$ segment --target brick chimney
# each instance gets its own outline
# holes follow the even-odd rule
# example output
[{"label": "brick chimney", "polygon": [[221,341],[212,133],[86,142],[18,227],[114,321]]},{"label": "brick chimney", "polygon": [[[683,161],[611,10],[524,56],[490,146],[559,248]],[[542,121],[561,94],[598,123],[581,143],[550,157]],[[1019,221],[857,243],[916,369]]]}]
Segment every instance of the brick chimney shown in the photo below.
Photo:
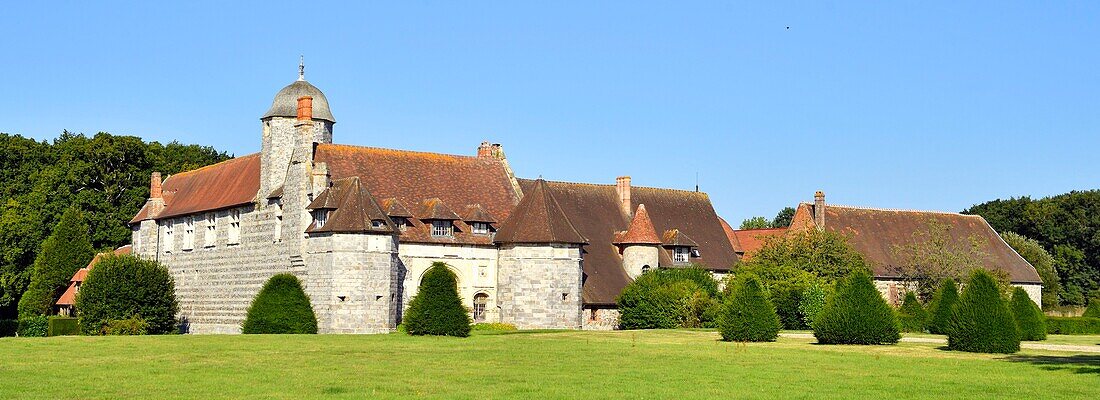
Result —
[{"label": "brick chimney", "polygon": [[491,143],[488,141],[483,141],[479,146],[477,152],[477,158],[484,159],[503,160],[505,157],[501,144],[497,143]]},{"label": "brick chimney", "polygon": [[150,185],[150,192],[149,199],[163,199],[162,183],[161,174],[158,172],[152,172],[151,176]]},{"label": "brick chimney", "polygon": [[621,176],[617,178],[616,190],[620,201],[620,207],[623,213],[628,216],[632,216],[633,209],[631,203],[631,178],[628,176]]},{"label": "brick chimney", "polygon": [[814,198],[814,221],[817,229],[820,231],[825,229],[825,195],[823,191],[816,191]]},{"label": "brick chimney", "polygon": [[302,121],[308,121],[312,120],[312,104],[313,98],[310,96],[302,96],[297,99],[297,120]]}]

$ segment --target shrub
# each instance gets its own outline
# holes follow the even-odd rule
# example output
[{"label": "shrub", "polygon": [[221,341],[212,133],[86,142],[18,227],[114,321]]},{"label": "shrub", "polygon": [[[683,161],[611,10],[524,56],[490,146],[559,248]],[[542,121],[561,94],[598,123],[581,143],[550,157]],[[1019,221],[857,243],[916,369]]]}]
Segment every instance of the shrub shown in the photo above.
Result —
[{"label": "shrub", "polygon": [[941,284],[939,288],[935,293],[929,307],[929,314],[928,329],[930,333],[937,334],[947,334],[950,326],[950,320],[955,305],[958,300],[958,289],[955,281],[950,278],[946,278]]},{"label": "shrub", "polygon": [[136,315],[125,319],[108,321],[104,326],[100,334],[107,335],[125,336],[148,335],[150,324],[144,319]]},{"label": "shrub", "polygon": [[18,331],[19,325],[18,320],[0,320],[0,337],[8,337],[15,336]]},{"label": "shrub", "polygon": [[32,269],[30,284],[18,303],[18,313],[20,317],[48,314],[63,289],[67,287],[75,272],[86,265],[92,259],[94,252],[89,239],[89,228],[79,211],[73,207],[64,212],[55,228],[42,244],[42,248],[35,259]]},{"label": "shrub", "polygon": [[1100,334],[1100,318],[1070,317],[1046,317],[1047,333],[1052,334],[1079,335],[1096,335]]},{"label": "shrub", "polygon": [[765,295],[758,281],[751,275],[740,277],[735,283],[731,293],[724,301],[725,311],[719,321],[719,326],[723,340],[730,341],[755,342],[774,341],[778,335],[781,325],[774,306]]},{"label": "shrub", "polygon": [[948,333],[948,348],[954,350],[987,353],[1013,353],[1020,350],[1020,336],[1013,316],[1005,302],[1001,297],[997,283],[992,275],[983,269],[977,269],[972,274],[956,305],[950,321]]},{"label": "shrub", "polygon": [[131,255],[112,255],[105,255],[88,274],[77,295],[76,306],[79,311],[79,319],[82,333],[90,335],[102,334],[104,328],[110,321],[128,319],[137,315],[142,317],[148,324],[148,334],[164,334],[177,332],[178,328],[176,317],[178,309],[172,277],[166,268],[154,261],[142,259]]},{"label": "shrub", "polygon": [[898,328],[893,309],[889,306],[874,285],[868,271],[857,270],[848,277],[838,281],[835,293],[818,316],[813,326],[814,334],[820,344],[894,344],[900,339]]},{"label": "shrub", "polygon": [[284,273],[272,276],[264,285],[254,299],[249,309],[245,320],[242,325],[242,333],[249,334],[317,334],[317,319],[311,306],[309,297],[305,293],[299,279],[292,274]]},{"label": "shrub", "polygon": [[[804,291],[815,284],[821,284],[823,280],[810,272],[799,269],[793,266],[780,264],[769,265],[753,262],[740,265],[736,274],[752,274],[759,278],[770,299],[773,303],[785,329],[804,329],[808,327],[804,322],[804,315],[799,311]],[[731,289],[733,285],[727,285],[727,291]]]},{"label": "shrub", "polygon": [[54,316],[48,318],[48,324],[47,335],[52,337],[53,336],[80,335],[80,327],[77,318],[71,317]]},{"label": "shrub", "polygon": [[[697,268],[685,268],[683,269],[664,269],[652,270],[641,275],[624,289],[617,300],[620,312],[619,322],[622,329],[666,329],[682,327],[698,327],[713,326],[714,309],[717,302],[709,293],[709,289],[700,286],[699,282],[708,287],[712,286],[717,293],[717,283],[707,272]],[[705,277],[699,271],[706,273]]]},{"label": "shrub", "polygon": [[1010,307],[1020,335],[1020,339],[1026,341],[1038,341],[1046,339],[1046,332],[1045,317],[1040,309],[1023,288],[1017,287],[1012,294]]},{"label": "shrub", "polygon": [[43,337],[47,336],[48,330],[48,320],[46,316],[42,315],[35,315],[26,317],[20,318],[18,322],[18,335],[22,337]]},{"label": "shrub", "polygon": [[804,324],[808,327],[813,325],[813,322],[824,308],[831,293],[831,287],[823,284],[819,282],[815,282],[803,291],[798,310],[802,317]]},{"label": "shrub", "polygon": [[498,332],[507,331],[516,331],[517,327],[514,325],[506,323],[476,323],[471,328],[472,331],[494,331]]},{"label": "shrub", "polygon": [[898,311],[898,319],[900,327],[904,332],[924,332],[928,318],[928,314],[917,298],[915,292],[909,291],[906,295],[902,305]]},{"label": "shrub", "polygon": [[431,335],[465,337],[469,335],[470,329],[470,318],[457,293],[457,280],[454,274],[442,262],[435,262],[425,273],[416,296],[411,301],[404,321],[408,334],[413,335]]},{"label": "shrub", "polygon": [[1100,298],[1094,298],[1090,300],[1088,306],[1081,317],[1094,318],[1100,318]]}]

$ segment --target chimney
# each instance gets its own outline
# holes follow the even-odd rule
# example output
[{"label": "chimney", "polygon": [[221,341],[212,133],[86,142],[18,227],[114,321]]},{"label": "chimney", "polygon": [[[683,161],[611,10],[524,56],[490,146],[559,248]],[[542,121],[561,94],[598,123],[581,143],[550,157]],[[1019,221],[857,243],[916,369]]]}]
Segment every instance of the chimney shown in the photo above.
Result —
[{"label": "chimney", "polygon": [[503,160],[505,157],[501,144],[497,143],[491,143],[488,141],[483,141],[478,148],[477,155],[478,158],[482,159]]},{"label": "chimney", "polygon": [[297,120],[302,121],[307,121],[312,120],[312,104],[313,98],[310,96],[302,96],[297,99]]},{"label": "chimney", "polygon": [[150,192],[149,199],[160,199],[163,197],[162,192],[162,185],[161,174],[158,172],[152,172],[151,176],[150,185]]},{"label": "chimney", "polygon": [[628,216],[632,216],[631,195],[631,178],[628,176],[619,176],[617,180],[616,190],[619,196],[621,209],[624,214]]},{"label": "chimney", "polygon": [[824,230],[826,222],[825,221],[825,195],[823,191],[816,191],[814,198],[814,222],[816,227],[819,231]]}]

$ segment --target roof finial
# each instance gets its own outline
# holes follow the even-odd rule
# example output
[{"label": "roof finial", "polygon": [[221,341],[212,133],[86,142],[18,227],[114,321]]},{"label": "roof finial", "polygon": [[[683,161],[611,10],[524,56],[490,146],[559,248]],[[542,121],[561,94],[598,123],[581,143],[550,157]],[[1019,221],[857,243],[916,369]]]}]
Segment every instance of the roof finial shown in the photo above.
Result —
[{"label": "roof finial", "polygon": [[298,80],[300,81],[304,81],[304,55],[301,55],[300,57],[299,72],[299,76]]}]

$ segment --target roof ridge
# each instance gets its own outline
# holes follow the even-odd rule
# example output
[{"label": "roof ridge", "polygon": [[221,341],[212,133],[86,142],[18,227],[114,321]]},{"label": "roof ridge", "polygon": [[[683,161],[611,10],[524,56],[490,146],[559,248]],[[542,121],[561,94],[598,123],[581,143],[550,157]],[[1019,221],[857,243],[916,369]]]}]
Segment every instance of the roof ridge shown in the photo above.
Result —
[{"label": "roof ridge", "polygon": [[[903,209],[870,207],[829,204],[827,202],[826,207],[846,208],[851,209],[871,211],[901,212],[916,213],[938,214],[945,215],[950,215],[968,217],[980,217],[980,215],[974,215],[943,211],[931,210]],[[799,204],[814,205],[811,203],[803,202]]]},{"label": "roof ridge", "polygon": [[319,146],[345,147],[352,148],[374,150],[381,150],[394,152],[407,153],[422,155],[442,156],[468,159],[481,160],[483,159],[476,156],[453,154],[425,151],[386,148],[374,146],[369,146],[345,144],[327,143]]},{"label": "roof ridge", "polygon": [[741,232],[758,231],[779,230],[786,230],[790,228],[778,227],[776,228],[763,228],[741,229],[735,229],[732,231],[737,232]]},{"label": "roof ridge", "polygon": [[217,166],[234,161],[240,160],[252,157],[260,156],[261,155],[260,151],[255,153],[253,153],[235,157],[216,163],[207,165],[194,169],[180,172],[172,174],[165,178],[165,181],[172,177],[194,173]]},{"label": "roof ridge", "polygon": [[[681,192],[688,193],[693,193],[705,196],[708,196],[706,192],[682,189],[666,188],[646,186],[632,186],[633,189],[645,189],[661,191]],[[615,187],[617,184],[590,183],[586,182],[578,182],[568,181],[552,180],[542,179],[548,183],[556,183],[578,185],[604,187]],[[523,178],[519,178],[528,181],[535,181],[538,179]]]}]

